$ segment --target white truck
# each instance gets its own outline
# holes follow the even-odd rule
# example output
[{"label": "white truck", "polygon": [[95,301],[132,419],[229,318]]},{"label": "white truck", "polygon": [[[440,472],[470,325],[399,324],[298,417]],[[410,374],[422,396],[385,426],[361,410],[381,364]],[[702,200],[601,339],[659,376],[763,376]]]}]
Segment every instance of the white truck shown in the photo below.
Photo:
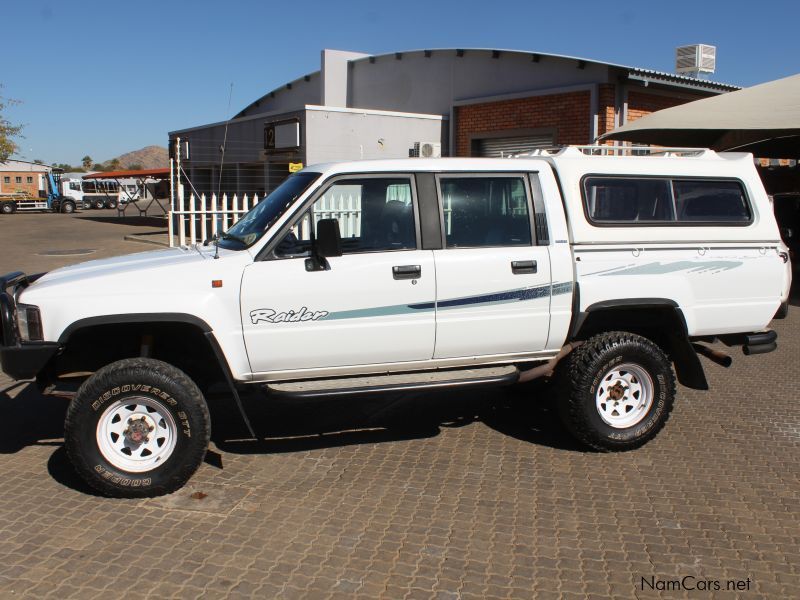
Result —
[{"label": "white truck", "polygon": [[62,176],[61,183],[63,195],[74,200],[77,205],[85,209],[113,209],[120,205],[140,200],[141,191],[136,179],[132,178],[121,178],[113,180],[99,179],[85,179],[83,174],[73,173]]},{"label": "white truck", "polygon": [[71,374],[90,372],[69,405],[65,426],[66,449],[81,477],[105,495],[128,497],[164,494],[182,487],[201,463],[210,438],[210,418],[202,390],[216,377],[230,385],[232,399],[254,436],[238,393],[255,385],[269,394],[302,397],[381,392],[423,388],[506,385],[552,375],[565,425],[582,442],[601,451],[629,450],[646,443],[663,427],[673,406],[677,380],[691,388],[708,389],[698,352],[727,367],[731,356],[705,344],[718,340],[752,355],[776,349],[776,333],[767,328],[772,319],[786,316],[791,270],[770,205],[750,155],[694,150],[600,157],[614,149],[571,148],[510,159],[412,159],[351,162],[310,166],[290,177],[217,240],[197,245],[87,262],[41,275],[8,274],[1,279],[2,368],[15,379],[36,377],[47,390]]}]

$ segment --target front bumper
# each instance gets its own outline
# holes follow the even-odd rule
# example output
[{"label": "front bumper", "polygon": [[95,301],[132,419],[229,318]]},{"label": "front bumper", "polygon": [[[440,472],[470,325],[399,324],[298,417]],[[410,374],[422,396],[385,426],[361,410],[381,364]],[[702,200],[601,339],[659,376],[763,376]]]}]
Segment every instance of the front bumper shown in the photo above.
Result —
[{"label": "front bumper", "polygon": [[29,277],[20,271],[0,276],[0,332],[3,336],[0,340],[0,366],[5,373],[16,380],[32,378],[38,374],[58,351],[59,344],[52,342],[23,342],[20,338],[16,318],[16,299],[18,292],[38,277],[36,275]]},{"label": "front bumper", "polygon": [[20,380],[34,378],[57,352],[59,347],[59,343],[45,342],[33,342],[10,347],[6,346],[0,347],[0,363],[2,367],[2,371],[15,380]]}]

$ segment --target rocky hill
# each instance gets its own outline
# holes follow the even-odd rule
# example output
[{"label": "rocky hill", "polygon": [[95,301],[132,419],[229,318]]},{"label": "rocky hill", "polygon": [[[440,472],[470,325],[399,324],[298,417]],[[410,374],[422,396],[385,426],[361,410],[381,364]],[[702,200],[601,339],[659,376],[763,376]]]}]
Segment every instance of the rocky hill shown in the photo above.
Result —
[{"label": "rocky hill", "polygon": [[[121,169],[127,169],[134,165],[144,169],[165,168],[169,166],[167,148],[155,145],[151,145],[141,149],[122,154],[117,158]],[[103,165],[108,167],[113,159],[104,162]]]}]

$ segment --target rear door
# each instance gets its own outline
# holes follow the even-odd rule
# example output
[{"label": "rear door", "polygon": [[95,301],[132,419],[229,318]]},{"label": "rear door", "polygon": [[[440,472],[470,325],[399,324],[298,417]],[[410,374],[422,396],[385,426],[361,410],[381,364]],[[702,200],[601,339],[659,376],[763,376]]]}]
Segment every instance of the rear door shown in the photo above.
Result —
[{"label": "rear door", "polygon": [[481,174],[444,173],[437,176],[437,186],[444,236],[443,248],[434,252],[437,280],[436,341],[434,359],[467,356],[517,354],[540,351],[546,347],[549,332],[551,283],[549,248],[536,242],[529,181],[526,174],[489,173]]}]

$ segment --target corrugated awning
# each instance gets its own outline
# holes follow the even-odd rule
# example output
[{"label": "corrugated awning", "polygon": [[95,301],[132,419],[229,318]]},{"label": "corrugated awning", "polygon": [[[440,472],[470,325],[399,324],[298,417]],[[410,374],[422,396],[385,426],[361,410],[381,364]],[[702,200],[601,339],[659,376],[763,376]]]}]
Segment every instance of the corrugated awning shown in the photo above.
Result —
[{"label": "corrugated awning", "polygon": [[169,168],[161,168],[157,169],[123,170],[92,173],[84,175],[82,179],[111,179],[134,178],[168,179],[170,176]]}]

